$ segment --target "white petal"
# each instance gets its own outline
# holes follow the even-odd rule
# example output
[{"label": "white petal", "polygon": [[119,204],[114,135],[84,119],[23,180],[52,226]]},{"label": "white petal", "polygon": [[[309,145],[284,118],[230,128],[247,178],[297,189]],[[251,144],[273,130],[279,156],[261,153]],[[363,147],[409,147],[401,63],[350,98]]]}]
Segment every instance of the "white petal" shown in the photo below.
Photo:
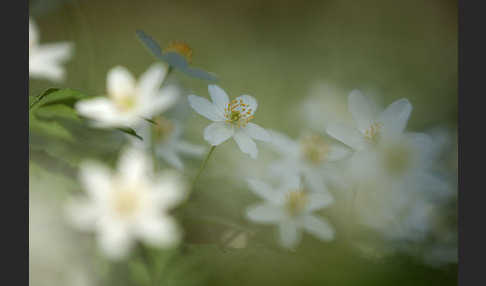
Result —
[{"label": "white petal", "polygon": [[34,20],[29,19],[29,46],[32,46],[37,44],[39,40],[39,35],[37,26]]},{"label": "white petal", "polygon": [[366,130],[374,121],[378,115],[378,109],[375,103],[369,98],[361,94],[361,92],[357,90],[353,90],[348,97],[348,106],[349,110],[353,117],[357,125],[360,130]]},{"label": "white petal", "polygon": [[314,170],[310,169],[312,170],[307,170],[304,174],[304,179],[307,184],[312,191],[315,192],[319,192],[323,193],[327,192],[327,187],[324,180],[325,180],[324,175],[320,174],[318,170]]},{"label": "white petal", "polygon": [[258,195],[262,198],[268,201],[272,202],[276,202],[276,198],[277,198],[275,191],[272,189],[270,185],[266,184],[266,183],[256,179],[247,179],[247,181],[251,191]]},{"label": "white petal", "polygon": [[121,153],[118,164],[118,170],[122,180],[123,180],[127,183],[132,182],[138,182],[142,181],[147,178],[150,174],[152,170],[152,164],[151,160],[142,150],[135,148],[126,149]]},{"label": "white petal", "polygon": [[268,204],[260,204],[247,208],[246,213],[247,218],[255,222],[262,223],[272,223],[280,221],[284,216],[284,214],[281,208],[277,206]]},{"label": "white petal", "polygon": [[340,160],[351,154],[351,150],[343,146],[342,146],[335,144],[331,144],[329,152],[327,156],[327,161],[331,162]]},{"label": "white petal", "polygon": [[199,157],[203,155],[206,148],[200,145],[193,144],[185,141],[179,141],[176,146],[177,150],[184,154],[195,156]]},{"label": "white petal", "polygon": [[62,43],[60,44],[56,44],[42,45],[37,47],[30,52],[29,57],[29,74],[34,77],[43,78],[58,82],[63,80],[65,76],[65,71],[63,65],[61,64],[71,57],[72,45],[69,43]]},{"label": "white petal", "polygon": [[126,228],[123,224],[113,221],[111,222],[105,222],[100,225],[98,241],[100,247],[107,257],[114,260],[119,260],[125,258],[128,254],[132,247],[132,240]]},{"label": "white petal", "polygon": [[282,222],[279,226],[280,241],[282,245],[283,246],[287,248],[292,248],[297,245],[300,241],[301,237],[301,234],[294,222],[288,221],[284,222]]},{"label": "white petal", "polygon": [[304,217],[302,222],[304,227],[306,231],[312,234],[318,238],[326,241],[335,239],[334,238],[334,230],[330,224],[325,220],[321,218],[318,218],[312,215],[309,215]]},{"label": "white petal", "polygon": [[170,165],[175,168],[179,170],[183,170],[184,166],[183,162],[175,151],[169,148],[160,148],[157,150],[157,154],[163,158]]},{"label": "white petal", "polygon": [[283,191],[285,192],[289,190],[293,191],[300,188],[301,186],[302,181],[301,180],[301,176],[294,172],[295,173],[288,174],[284,177],[282,179],[283,182],[282,183]]},{"label": "white petal", "polygon": [[142,97],[149,96],[157,94],[159,89],[160,89],[161,85],[165,78],[168,70],[167,66],[160,63],[156,63],[150,66],[148,70],[141,75],[138,84],[138,90],[142,95]]},{"label": "white petal", "polygon": [[384,110],[380,116],[379,121],[383,124],[384,132],[389,133],[402,133],[405,129],[412,110],[412,105],[407,99],[403,98],[392,103]]},{"label": "white petal", "polygon": [[257,109],[258,105],[256,100],[253,96],[247,95],[242,95],[236,98],[237,101],[243,100],[243,103],[248,104],[247,109],[248,110],[252,109],[251,110],[250,115],[253,115]]},{"label": "white petal", "polygon": [[360,150],[365,148],[366,143],[362,134],[357,130],[342,124],[332,123],[328,125],[326,131],[329,135],[342,142],[347,145],[356,150]]},{"label": "white petal", "polygon": [[181,232],[177,224],[172,218],[164,216],[159,216],[157,217],[150,217],[142,219],[137,226],[139,235],[147,244],[158,247],[171,247],[176,245],[180,240],[181,236]]},{"label": "white petal", "polygon": [[79,101],[74,105],[79,114],[85,117],[96,121],[95,124],[100,127],[120,127],[126,122],[122,115],[119,112],[117,108],[113,105],[112,101],[104,97],[95,98]]},{"label": "white petal", "polygon": [[299,144],[283,133],[273,130],[267,130],[270,134],[271,140],[271,146],[278,152],[284,155],[296,155],[299,153],[300,149]]},{"label": "white petal", "polygon": [[224,110],[227,106],[229,102],[229,100],[228,96],[224,90],[220,87],[217,85],[208,85],[208,91],[214,105],[220,110]]},{"label": "white petal", "polygon": [[188,187],[187,183],[184,179],[181,174],[175,171],[164,171],[159,174],[151,196],[151,201],[157,205],[157,209],[162,209],[166,210],[174,207],[187,198],[188,192]]},{"label": "white petal", "polygon": [[309,194],[308,195],[308,203],[306,207],[306,210],[310,212],[321,209],[333,203],[334,201],[333,197],[328,193],[311,193]]},{"label": "white petal", "polygon": [[268,132],[263,128],[256,124],[249,122],[243,129],[246,133],[247,134],[254,139],[262,141],[270,142],[271,140],[271,136],[269,132]]},{"label": "white petal", "polygon": [[110,193],[112,180],[111,176],[111,172],[108,168],[101,164],[93,161],[87,161],[80,164],[79,179],[84,188],[91,198],[95,200],[103,200]]},{"label": "white petal", "polygon": [[72,225],[83,231],[92,230],[94,227],[97,220],[99,216],[98,208],[92,202],[85,199],[78,199],[70,201],[66,204],[66,210],[67,218]]},{"label": "white petal", "polygon": [[220,110],[213,104],[206,99],[195,95],[190,95],[189,94],[188,99],[190,105],[196,112],[210,120],[215,121],[223,121],[225,120],[223,111]]},{"label": "white petal", "polygon": [[233,137],[242,152],[246,154],[249,154],[251,158],[256,159],[258,155],[258,150],[255,142],[245,133],[240,131],[241,132],[236,132]]},{"label": "white petal", "polygon": [[222,143],[231,137],[234,133],[233,127],[229,124],[225,122],[214,122],[205,128],[204,133],[204,139],[210,143],[211,145],[216,146]]},{"label": "white petal", "polygon": [[146,117],[151,117],[155,115],[159,114],[165,111],[171,107],[174,106],[178,99],[180,94],[178,88],[170,86],[165,87],[159,92],[154,96],[145,98],[149,100],[143,102],[144,105],[143,110],[143,114],[140,115]]},{"label": "white petal", "polygon": [[124,67],[120,66],[116,66],[109,71],[107,77],[107,90],[109,95],[115,97],[122,96],[128,94],[135,93],[136,81],[130,71]]}]

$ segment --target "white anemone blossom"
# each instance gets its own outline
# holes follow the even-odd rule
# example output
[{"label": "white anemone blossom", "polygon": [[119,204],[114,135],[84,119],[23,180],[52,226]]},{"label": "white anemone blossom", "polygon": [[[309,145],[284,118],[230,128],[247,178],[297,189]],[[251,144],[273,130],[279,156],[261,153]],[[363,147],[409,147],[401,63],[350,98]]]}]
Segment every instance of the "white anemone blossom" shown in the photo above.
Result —
[{"label": "white anemone blossom", "polygon": [[271,186],[259,180],[249,179],[248,182],[250,189],[256,194],[265,200],[263,202],[249,207],[246,212],[246,216],[251,220],[258,223],[267,224],[274,224],[278,225],[280,242],[283,247],[292,248],[296,246],[300,241],[301,235],[301,231],[304,230],[321,240],[328,241],[334,239],[334,230],[330,224],[324,219],[315,215],[313,212],[329,206],[334,201],[332,197],[329,193],[320,193],[310,192],[305,189],[301,183],[299,176],[289,176],[283,181],[281,186],[275,189]]},{"label": "white anemone blossom", "polygon": [[405,129],[412,110],[412,106],[408,100],[404,98],[396,101],[391,104],[384,110],[380,111],[377,105],[370,99],[357,90],[353,90],[348,97],[348,109],[352,116],[355,123],[354,128],[341,123],[329,123],[326,130],[329,135],[349,146],[355,150],[362,150],[372,146],[384,136],[392,136],[402,133]]},{"label": "white anemone blossom", "polygon": [[181,232],[176,222],[168,212],[187,196],[187,186],[179,174],[169,171],[158,174],[153,174],[151,160],[139,149],[132,148],[124,151],[121,156],[117,172],[112,172],[104,166],[94,162],[85,163],[81,166],[80,180],[87,193],[87,197],[82,197],[72,200],[67,207],[68,214],[71,222],[81,230],[96,231],[100,248],[111,259],[120,259],[126,257],[133,246],[135,241],[139,240],[155,247],[171,247],[178,243],[181,236]]},{"label": "white anemone blossom", "polygon": [[438,199],[449,192],[450,187],[446,181],[432,171],[437,158],[438,150],[437,146],[430,136],[420,133],[405,132],[392,137],[383,137],[374,149],[359,151],[349,160],[349,181],[356,192],[356,199],[355,209],[362,223],[381,232],[388,238],[392,240],[401,240],[416,241],[423,240],[432,228],[436,206],[440,203]]},{"label": "white anemone blossom", "polygon": [[182,138],[183,132],[183,126],[178,121],[170,120],[162,116],[158,116],[153,120],[155,124],[145,124],[140,127],[135,129],[137,133],[145,139],[142,141],[136,138],[131,139],[136,146],[149,150],[151,144],[155,144],[155,150],[156,156],[162,159],[171,166],[179,170],[184,170],[184,164],[180,156],[201,157],[205,151],[205,147],[191,143]]},{"label": "white anemone blossom", "polygon": [[167,74],[167,67],[159,63],[155,63],[146,72],[142,74],[138,82],[134,77],[129,70],[121,66],[116,66],[109,71],[107,77],[107,97],[98,97],[77,102],[76,107],[77,111],[83,116],[93,120],[93,125],[100,128],[123,127],[135,127],[143,121],[166,110],[174,105],[179,95],[179,90],[172,86],[160,87]]},{"label": "white anemone blossom", "polygon": [[39,31],[34,21],[29,18],[29,76],[50,80],[56,82],[60,82],[64,80],[65,76],[65,71],[62,64],[70,58],[72,54],[73,47],[72,43],[66,42],[47,44],[39,44]]},{"label": "white anemone blossom", "polygon": [[194,95],[189,95],[188,99],[191,107],[199,114],[214,122],[205,128],[204,133],[204,139],[214,146],[217,146],[232,137],[236,142],[243,153],[249,154],[251,158],[255,159],[258,155],[258,150],[256,144],[253,139],[264,141],[270,141],[270,134],[264,129],[258,125],[250,122],[253,118],[258,105],[256,99],[249,95],[242,95],[231,101],[225,91],[217,85],[209,85],[208,89],[212,102],[202,97]]},{"label": "white anemone blossom", "polygon": [[286,135],[274,130],[270,131],[272,139],[271,145],[283,158],[275,162],[270,165],[270,171],[274,174],[278,174],[282,175],[296,173],[302,176],[305,182],[313,192],[327,192],[327,183],[332,183],[340,186],[339,171],[335,163],[345,158],[351,153],[348,148],[325,139],[321,135],[312,133],[303,135],[298,141],[293,140]]}]

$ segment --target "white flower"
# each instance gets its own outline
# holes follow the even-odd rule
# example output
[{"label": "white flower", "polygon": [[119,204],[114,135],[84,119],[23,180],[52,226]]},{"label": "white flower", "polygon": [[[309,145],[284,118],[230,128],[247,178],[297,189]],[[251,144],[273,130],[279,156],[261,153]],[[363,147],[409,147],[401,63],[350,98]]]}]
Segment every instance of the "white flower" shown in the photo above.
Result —
[{"label": "white flower", "polygon": [[401,240],[416,241],[424,239],[432,226],[434,211],[441,193],[448,193],[449,185],[441,178],[432,172],[437,152],[436,145],[428,135],[421,133],[404,133],[399,136],[382,138],[375,148],[368,150],[358,151],[351,159],[349,163],[350,169],[349,180],[356,191],[356,195],[354,208],[360,221],[366,225],[378,231],[382,232],[385,237],[391,240]]},{"label": "white flower", "polygon": [[249,186],[252,191],[259,196],[264,199],[264,202],[247,208],[246,214],[249,219],[257,223],[274,224],[278,225],[280,241],[281,245],[287,248],[292,248],[299,243],[302,229],[322,240],[332,240],[334,237],[334,231],[330,224],[325,220],[314,215],[313,212],[321,209],[333,203],[333,199],[329,194],[309,192],[304,189],[301,184],[298,176],[287,176],[280,188],[275,189],[263,182],[256,180],[248,180]]},{"label": "white flower", "polygon": [[312,85],[308,96],[303,100],[298,114],[305,120],[306,125],[315,130],[321,132],[328,124],[333,122],[352,123],[352,119],[347,109],[347,94],[337,86],[329,83],[317,82]]},{"label": "white flower", "polygon": [[196,157],[200,157],[205,153],[205,148],[202,146],[190,143],[182,138],[183,131],[180,123],[175,121],[171,121],[159,115],[154,121],[156,125],[148,124],[143,125],[139,128],[135,129],[137,133],[145,139],[142,141],[136,138],[132,139],[133,143],[147,150],[149,150],[151,144],[155,144],[156,155],[164,160],[171,166],[180,170],[184,170],[184,164],[179,155],[184,155]]},{"label": "white flower", "polygon": [[66,42],[51,44],[47,44],[39,45],[39,33],[36,25],[33,20],[29,19],[29,76],[51,80],[57,82],[64,80],[65,76],[65,71],[62,64],[70,58],[72,54],[73,46],[71,43]]},{"label": "white flower", "polygon": [[114,67],[108,72],[107,81],[107,87],[108,97],[100,97],[77,102],[76,107],[77,111],[82,115],[93,120],[94,126],[103,128],[116,127],[134,127],[144,120],[144,118],[149,118],[166,110],[174,104],[179,95],[178,91],[175,87],[169,86],[159,89],[167,74],[167,67],[161,64],[157,63],[151,66],[140,78],[138,82],[133,76],[125,67],[119,66]]},{"label": "white flower", "polygon": [[68,205],[68,213],[73,224],[82,230],[92,230],[97,233],[99,245],[106,255],[113,259],[120,259],[126,256],[132,247],[136,239],[157,247],[167,247],[174,246],[180,239],[181,234],[175,220],[170,216],[169,211],[186,197],[186,185],[178,174],[167,171],[155,177],[152,173],[152,164],[150,159],[141,151],[137,149],[129,149],[122,154],[118,166],[118,170],[114,173],[105,167],[94,162],[86,163],[81,166],[80,179],[87,193],[87,198],[79,198]]},{"label": "white flower", "polygon": [[400,99],[394,102],[381,112],[374,102],[361,94],[362,93],[354,89],[348,97],[348,109],[352,115],[355,123],[355,127],[350,127],[340,123],[329,124],[326,129],[327,133],[331,136],[351,147],[356,150],[362,150],[367,148],[377,142],[384,136],[393,136],[402,133],[405,129],[413,107],[407,99]]},{"label": "white flower", "polygon": [[349,149],[343,146],[330,142],[317,134],[307,134],[301,137],[299,141],[295,141],[291,139],[284,134],[271,130],[271,135],[272,139],[271,144],[284,158],[270,165],[270,170],[275,174],[285,175],[294,172],[301,175],[312,191],[319,192],[327,192],[326,181],[337,183],[339,175],[338,169],[332,163],[342,160],[351,153]]},{"label": "white flower", "polygon": [[204,133],[204,139],[214,146],[217,146],[232,137],[236,142],[243,153],[249,154],[251,158],[256,158],[258,154],[258,150],[256,144],[253,139],[264,141],[270,141],[270,136],[267,131],[258,125],[250,122],[254,118],[254,114],[258,106],[255,98],[249,95],[243,95],[238,97],[230,102],[228,96],[225,91],[216,85],[209,85],[208,89],[212,102],[204,98],[194,95],[189,95],[188,99],[191,107],[199,114],[214,122],[205,128]]}]

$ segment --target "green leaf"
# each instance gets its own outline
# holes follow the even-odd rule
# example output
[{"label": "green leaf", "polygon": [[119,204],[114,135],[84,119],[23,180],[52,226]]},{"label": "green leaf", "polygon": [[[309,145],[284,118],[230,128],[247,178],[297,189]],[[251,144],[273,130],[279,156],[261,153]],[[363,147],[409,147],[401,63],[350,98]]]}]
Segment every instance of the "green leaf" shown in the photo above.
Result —
[{"label": "green leaf", "polygon": [[125,127],[119,127],[121,128],[116,128],[116,129],[125,133],[133,136],[143,141],[143,138],[135,132],[136,131],[131,128]]},{"label": "green leaf", "polygon": [[87,96],[78,91],[70,89],[58,89],[52,88],[47,90],[43,93],[32,100],[29,100],[30,104],[29,109],[32,110],[49,104],[60,103],[68,105],[73,106],[75,102],[79,100],[87,97]]},{"label": "green leaf", "polygon": [[43,133],[48,136],[51,136],[70,141],[74,140],[71,133],[57,121],[42,121],[37,119],[33,114],[29,114],[29,132]]},{"label": "green leaf", "polygon": [[38,117],[42,117],[48,119],[61,118],[79,121],[80,119],[75,110],[69,106],[62,104],[55,104],[51,105],[43,106],[43,107],[36,110],[36,114]]}]

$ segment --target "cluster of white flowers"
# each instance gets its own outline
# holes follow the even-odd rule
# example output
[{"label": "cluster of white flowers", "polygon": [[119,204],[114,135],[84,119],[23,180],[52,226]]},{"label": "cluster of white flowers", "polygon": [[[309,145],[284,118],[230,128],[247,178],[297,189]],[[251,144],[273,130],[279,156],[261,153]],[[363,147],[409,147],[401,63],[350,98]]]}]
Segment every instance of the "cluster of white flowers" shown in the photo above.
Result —
[{"label": "cluster of white flowers", "polygon": [[[347,104],[348,116],[339,111],[346,106],[341,98],[331,98],[332,106],[322,110],[316,109],[311,100],[303,106],[308,117],[316,118],[319,112],[325,113],[321,122],[312,121],[312,132],[304,133],[296,140],[276,130],[267,130],[254,123],[258,102],[252,95],[242,95],[232,100],[219,85],[209,84],[208,90],[211,100],[191,94],[187,97],[190,106],[199,114],[213,122],[204,129],[203,138],[212,146],[205,163],[215,147],[233,138],[241,151],[253,159],[258,158],[258,148],[254,140],[263,141],[281,157],[268,166],[269,174],[278,179],[278,186],[253,178],[246,178],[250,190],[264,201],[246,208],[246,217],[253,222],[278,225],[279,241],[283,247],[293,249],[299,244],[302,230],[323,241],[333,240],[335,236],[334,226],[317,213],[335,202],[336,192],[352,193],[352,209],[360,223],[382,233],[387,239],[420,241],[425,238],[433,219],[435,194],[443,194],[450,186],[432,171],[441,147],[428,134],[405,131],[413,106],[407,99],[399,99],[383,109],[356,89],[349,94]],[[139,31],[138,36],[153,53],[168,64],[155,63],[137,80],[127,68],[118,65],[108,72],[106,84],[107,95],[77,102],[75,106],[79,114],[88,119],[92,126],[99,128],[133,128],[142,140],[131,138],[129,147],[122,152],[116,173],[96,162],[85,162],[80,168],[80,180],[88,196],[74,198],[67,208],[71,222],[80,229],[96,232],[100,247],[109,258],[118,259],[126,257],[137,241],[160,247],[170,247],[180,242],[182,232],[169,211],[188,197],[188,186],[177,171],[154,171],[154,160],[162,159],[172,167],[182,171],[185,166],[179,154],[201,157],[205,148],[191,143],[182,138],[183,124],[160,114],[175,105],[182,91],[177,87],[163,84],[171,66],[189,75],[205,79],[214,79],[211,74],[189,67],[193,51],[184,43],[174,43],[163,52],[149,36]],[[71,55],[71,44],[38,45],[38,33],[34,23],[29,22],[29,70],[31,75],[59,81],[65,76],[60,63]],[[325,86],[326,91],[337,90]],[[156,157],[150,160],[149,153]]]}]

